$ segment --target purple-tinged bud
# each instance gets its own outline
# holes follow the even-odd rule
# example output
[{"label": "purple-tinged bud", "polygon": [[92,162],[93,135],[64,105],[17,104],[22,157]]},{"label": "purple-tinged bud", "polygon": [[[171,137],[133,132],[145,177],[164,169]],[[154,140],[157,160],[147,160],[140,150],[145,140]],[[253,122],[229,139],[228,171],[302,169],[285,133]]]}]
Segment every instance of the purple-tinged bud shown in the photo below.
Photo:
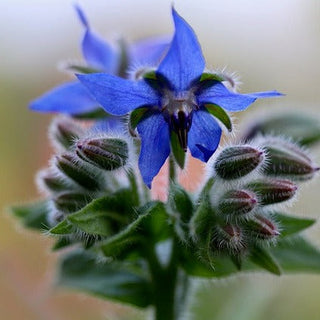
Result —
[{"label": "purple-tinged bud", "polygon": [[82,187],[91,190],[97,190],[101,188],[102,182],[102,177],[96,176],[96,172],[92,172],[81,164],[79,162],[73,155],[68,153],[61,154],[63,155],[56,156],[55,161],[56,166],[63,174]]},{"label": "purple-tinged bud", "polygon": [[37,175],[37,182],[40,189],[44,189],[49,192],[53,192],[54,193],[69,190],[72,188],[71,183],[66,180],[62,175],[60,175],[49,168],[39,171]]},{"label": "purple-tinged bud", "polygon": [[312,178],[319,169],[305,153],[302,149],[293,143],[283,140],[279,138],[266,138],[262,143],[267,154],[268,160],[266,164],[263,169],[263,173],[267,175],[281,177],[279,176],[285,177],[291,180],[298,181],[304,181]]},{"label": "purple-tinged bud", "polygon": [[68,150],[73,147],[75,140],[79,138],[83,134],[83,130],[75,121],[70,118],[64,117],[56,117],[49,128],[50,136],[55,146],[62,147],[63,150]]},{"label": "purple-tinged bud", "polygon": [[290,199],[295,195],[297,188],[295,184],[288,180],[272,179],[267,179],[263,180],[257,180],[248,184],[246,187],[256,193],[259,199],[259,205],[268,205],[282,202],[286,201]]},{"label": "purple-tinged bud", "polygon": [[258,202],[257,197],[252,191],[244,190],[232,190],[224,194],[219,201],[218,205],[218,209],[220,213],[224,215],[228,219],[235,219],[247,217],[247,214],[251,212],[256,206]]},{"label": "purple-tinged bud", "polygon": [[274,240],[278,235],[279,237],[280,233],[276,224],[271,219],[264,216],[260,214],[256,214],[253,218],[249,220],[246,226],[249,235],[256,239],[267,240]]},{"label": "purple-tinged bud", "polygon": [[61,211],[68,213],[76,212],[88,204],[92,199],[89,195],[81,193],[71,192],[66,192],[56,196],[53,200],[56,208]]},{"label": "purple-tinged bud", "polygon": [[218,225],[214,227],[212,235],[211,243],[211,247],[213,251],[226,251],[233,254],[243,251],[244,247],[244,237],[243,230],[239,226],[227,224],[222,226]]},{"label": "purple-tinged bud", "polygon": [[116,169],[123,166],[127,163],[129,150],[127,142],[121,139],[115,138],[93,138],[91,139],[79,140],[76,145],[76,153],[79,158],[101,169],[108,170],[108,171]]},{"label": "purple-tinged bud", "polygon": [[219,155],[216,160],[214,164],[214,168],[218,176],[226,180],[238,179],[248,174],[257,168],[262,163],[264,159],[264,155],[263,151],[259,150],[248,145],[239,145],[225,148]]}]

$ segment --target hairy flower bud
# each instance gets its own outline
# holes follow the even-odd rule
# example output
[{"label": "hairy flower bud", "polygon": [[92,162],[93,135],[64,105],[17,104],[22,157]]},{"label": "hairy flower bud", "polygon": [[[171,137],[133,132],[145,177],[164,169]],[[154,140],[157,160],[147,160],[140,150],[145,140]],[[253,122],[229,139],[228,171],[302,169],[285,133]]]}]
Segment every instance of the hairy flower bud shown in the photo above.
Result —
[{"label": "hairy flower bud", "polygon": [[59,156],[56,156],[55,163],[57,168],[64,174],[79,185],[89,190],[97,190],[101,188],[101,178],[95,175],[79,163],[79,162],[73,155],[68,153],[65,153]]},{"label": "hairy flower bud", "polygon": [[55,118],[51,125],[50,130],[50,136],[55,145],[61,147],[65,150],[69,149],[74,145],[74,141],[80,137],[83,131],[81,127],[77,125],[75,121],[70,118],[64,117],[59,117]]},{"label": "hairy flower bud", "polygon": [[57,172],[53,172],[55,171],[50,169],[52,168],[48,168],[38,172],[37,177],[37,182],[40,189],[44,189],[49,192],[58,192],[65,191],[73,187],[71,185],[62,175],[57,174],[59,173]]},{"label": "hairy flower bud", "polygon": [[258,201],[256,196],[253,192],[246,190],[232,190],[224,194],[219,201],[218,206],[218,210],[229,219],[236,219],[244,217],[253,210],[256,206]]},{"label": "hairy flower bud", "polygon": [[315,172],[319,170],[319,167],[316,167],[311,160],[305,153],[303,150],[293,143],[283,140],[279,138],[270,138],[266,139],[262,142],[268,156],[268,160],[267,164],[263,167],[263,173],[267,175],[278,176],[282,176],[287,178],[291,180],[299,180],[301,181],[310,179],[314,176]]},{"label": "hairy flower bud", "polygon": [[128,146],[127,142],[121,139],[115,138],[92,138],[94,139],[79,140],[76,145],[76,153],[79,158],[96,166],[99,168],[106,170],[112,170],[116,169],[125,165],[128,159]]},{"label": "hairy flower bud", "polygon": [[212,235],[211,246],[213,250],[223,251],[227,251],[233,254],[241,251],[244,247],[243,237],[244,237],[242,229],[238,226],[228,224],[221,226],[219,225],[214,227],[213,233]]},{"label": "hairy flower bud", "polygon": [[247,222],[248,233],[255,238],[263,240],[271,240],[276,239],[274,238],[281,234],[280,233],[277,226],[271,219],[259,214],[257,214],[251,219]]},{"label": "hairy flower bud", "polygon": [[264,155],[263,151],[259,150],[247,145],[240,145],[238,146],[233,146],[225,148],[219,155],[214,163],[214,167],[216,172],[218,176],[226,180],[230,180],[239,178],[244,176],[250,173],[260,165],[264,159]]},{"label": "hairy flower bud", "polygon": [[278,203],[289,200],[294,196],[297,189],[297,186],[290,181],[286,180],[274,179],[266,180],[257,180],[248,184],[247,188],[257,194],[259,201],[259,205],[268,205]]},{"label": "hairy flower bud", "polygon": [[59,210],[69,213],[78,211],[79,210],[89,203],[92,198],[86,194],[73,192],[67,192],[60,194],[55,197],[54,200],[55,207]]}]

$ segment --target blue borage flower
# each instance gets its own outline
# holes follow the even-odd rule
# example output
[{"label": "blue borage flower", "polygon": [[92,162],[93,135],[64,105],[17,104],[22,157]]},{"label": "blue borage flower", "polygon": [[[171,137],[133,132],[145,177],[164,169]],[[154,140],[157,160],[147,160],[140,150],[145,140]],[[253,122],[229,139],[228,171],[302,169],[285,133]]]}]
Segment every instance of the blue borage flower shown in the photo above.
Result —
[{"label": "blue borage flower", "polygon": [[[160,37],[147,39],[122,49],[126,51],[123,52],[118,48],[113,47],[101,37],[93,31],[86,16],[81,8],[77,5],[74,5],[79,19],[85,30],[81,45],[82,53],[89,70],[94,70],[97,72],[103,72],[114,75],[122,73],[123,66],[121,61],[123,57],[122,54],[125,53],[127,61],[125,68],[130,64],[135,64],[146,63],[154,65],[159,62],[164,53],[168,47],[168,41],[167,37]],[[56,87],[35,100],[29,105],[32,110],[43,112],[58,112],[73,115],[87,113],[95,110],[99,107],[96,100],[92,98],[88,90],[78,81],[72,81]]]},{"label": "blue borage flower", "polygon": [[172,8],[172,13],[175,26],[175,33],[169,49],[156,71],[148,74],[140,81],[125,80],[115,76],[100,73],[85,75],[78,75],[79,80],[89,89],[92,94],[107,112],[116,115],[123,115],[141,107],[143,115],[137,125],[137,129],[141,139],[141,148],[139,160],[139,167],[145,184],[151,187],[151,182],[162,166],[170,153],[170,139],[172,134],[177,134],[181,148],[185,151],[189,146],[192,156],[206,163],[218,146],[221,135],[221,128],[210,112],[214,114],[214,108],[230,111],[240,111],[245,109],[258,98],[272,97],[282,95],[275,91],[246,94],[241,94],[230,91],[223,84],[222,79],[215,75],[203,74],[205,66],[205,61],[195,33],[185,20]]}]

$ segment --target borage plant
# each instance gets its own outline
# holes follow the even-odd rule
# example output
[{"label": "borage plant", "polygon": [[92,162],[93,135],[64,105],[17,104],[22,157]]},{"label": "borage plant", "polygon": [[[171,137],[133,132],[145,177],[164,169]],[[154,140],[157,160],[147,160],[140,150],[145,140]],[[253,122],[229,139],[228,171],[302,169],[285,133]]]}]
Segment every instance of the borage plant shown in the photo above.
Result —
[{"label": "borage plant", "polygon": [[[40,171],[37,177],[38,188],[46,196],[43,201],[13,208],[13,213],[22,219],[26,227],[35,228],[55,237],[54,251],[69,247],[59,266],[59,284],[86,291],[106,298],[144,308],[152,306],[156,320],[175,320],[183,315],[190,282],[194,277],[218,278],[241,272],[264,270],[279,275],[285,272],[320,271],[320,252],[298,233],[312,225],[315,220],[291,216],[284,211],[285,206],[295,197],[299,184],[313,178],[318,168],[307,154],[304,145],[316,143],[320,138],[318,123],[307,117],[284,115],[254,123],[249,131],[238,136],[236,143],[218,149],[223,127],[227,133],[232,131],[232,123],[227,112],[237,112],[245,109],[258,98],[274,97],[282,95],[275,91],[241,94],[236,91],[236,81],[227,73],[206,71],[203,55],[194,31],[176,11],[172,9],[175,31],[171,42],[165,36],[130,45],[123,41],[110,45],[92,30],[82,9],[75,7],[85,31],[82,43],[82,52],[87,64],[68,64],[67,68],[77,73],[77,79],[53,89],[31,103],[31,109],[44,112],[57,112],[65,114],[54,119],[49,131],[51,140],[56,152],[48,167]],[[205,163],[207,174],[197,192],[190,194],[177,181],[178,166],[183,170],[188,149],[192,155]],[[169,157],[169,180],[166,201],[153,200],[151,194],[152,181],[164,164]],[[299,128],[299,136],[295,135],[295,128]],[[139,66],[134,72],[132,65]]]}]

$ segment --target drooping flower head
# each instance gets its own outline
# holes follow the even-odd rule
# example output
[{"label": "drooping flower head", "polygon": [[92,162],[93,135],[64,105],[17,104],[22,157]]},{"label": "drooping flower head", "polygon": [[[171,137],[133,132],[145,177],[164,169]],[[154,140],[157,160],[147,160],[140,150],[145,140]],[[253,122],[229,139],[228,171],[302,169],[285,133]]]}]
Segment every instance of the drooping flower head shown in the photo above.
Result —
[{"label": "drooping flower head", "polygon": [[[159,62],[168,46],[168,39],[165,37],[152,38],[137,42],[129,46],[113,46],[93,30],[83,10],[77,5],[74,6],[79,19],[84,29],[84,33],[81,42],[81,49],[86,65],[84,66],[71,66],[71,68],[83,73],[98,72],[103,72],[114,75],[119,75],[124,76],[129,65],[143,63],[155,64]],[[88,113],[100,108],[97,102],[91,95],[85,86],[76,80],[59,85],[35,100],[30,104],[30,108],[35,111],[46,112],[56,112],[73,115]]]},{"label": "drooping flower head", "polygon": [[225,110],[234,112],[244,110],[258,98],[271,97],[281,95],[275,91],[246,94],[241,94],[231,91],[222,83],[224,79],[217,75],[204,73],[205,61],[195,33],[189,25],[173,8],[172,13],[175,26],[175,33],[168,51],[155,72],[148,73],[139,81],[126,80],[115,76],[101,73],[84,75],[78,75],[79,80],[89,89],[92,94],[107,112],[116,115],[123,115],[134,111],[138,116],[137,129],[141,139],[141,148],[139,160],[139,166],[144,182],[150,187],[153,179],[160,169],[169,155],[173,145],[170,141],[178,140],[181,149],[185,151],[189,148],[192,156],[206,163],[219,145],[221,134],[221,129],[218,123],[212,115],[223,121],[226,117]]}]

